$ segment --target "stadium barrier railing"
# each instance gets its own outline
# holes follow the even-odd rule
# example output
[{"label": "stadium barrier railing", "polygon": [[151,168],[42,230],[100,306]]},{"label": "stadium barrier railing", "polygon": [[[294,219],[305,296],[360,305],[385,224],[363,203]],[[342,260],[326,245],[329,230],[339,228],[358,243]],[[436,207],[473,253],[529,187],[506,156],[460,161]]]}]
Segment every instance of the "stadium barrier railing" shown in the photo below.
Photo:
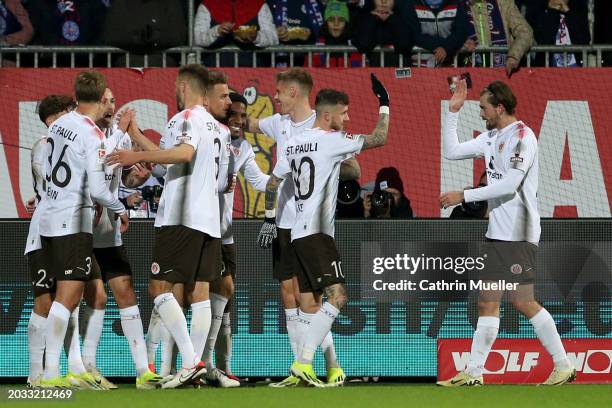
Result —
[{"label": "stadium barrier railing", "polygon": [[[38,67],[42,66],[59,67],[131,67],[136,68],[156,66],[167,67],[169,57],[174,58],[182,64],[189,63],[202,63],[204,54],[214,55],[214,66],[221,67],[221,54],[233,54],[234,67],[238,67],[239,54],[245,51],[237,47],[227,47],[213,50],[195,46],[184,46],[161,50],[155,54],[136,54],[120,48],[103,46],[23,46],[21,47],[0,47],[0,67],[4,60],[11,61],[17,67]],[[308,68],[313,66],[314,55],[324,55],[328,68],[331,54],[342,54],[343,66],[349,68],[351,55],[358,50],[351,46],[330,46],[310,45],[308,46],[276,46],[251,51],[251,67],[258,67],[257,55],[270,55],[271,67],[276,65],[277,54],[281,53],[289,57],[288,66],[294,66],[296,55],[305,56],[305,64]],[[536,54],[544,54],[544,64],[548,68],[551,54],[563,54],[565,62],[569,53],[579,53],[584,67],[602,67],[603,53],[612,53],[612,44],[601,45],[535,46],[525,55],[527,67],[532,67]],[[490,62],[495,54],[507,52],[508,47],[486,47],[480,46],[473,52],[462,51],[454,57],[452,66],[457,67],[462,58],[469,57],[473,65],[477,54],[488,56]],[[378,55],[381,67],[388,66],[384,60],[394,53],[394,49],[377,47],[373,52]],[[425,54],[430,54],[430,51],[416,47],[412,50],[416,66],[420,66]],[[399,67],[411,67],[413,61],[406,61],[399,55]],[[161,55],[161,64],[150,65],[149,58]],[[58,56],[69,56],[69,62],[58,64]],[[130,61],[136,55],[143,58],[143,63],[135,64]],[[125,57],[121,64],[117,65],[112,61],[116,57]],[[361,66],[366,66],[366,55],[361,53]],[[77,63],[77,58],[87,57],[87,63]],[[47,63],[41,65],[40,58],[45,58]],[[28,60],[24,61],[25,56]]]}]

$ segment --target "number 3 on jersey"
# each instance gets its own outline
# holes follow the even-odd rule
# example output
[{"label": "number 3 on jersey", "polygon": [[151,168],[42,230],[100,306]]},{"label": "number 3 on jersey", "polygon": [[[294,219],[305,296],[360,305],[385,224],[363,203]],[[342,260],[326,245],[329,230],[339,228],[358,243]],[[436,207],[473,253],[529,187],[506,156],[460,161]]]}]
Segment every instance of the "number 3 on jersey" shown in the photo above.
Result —
[{"label": "number 3 on jersey", "polygon": [[315,170],[315,165],[311,158],[303,156],[298,166],[296,166],[296,159],[291,160],[291,166],[295,188],[295,196],[296,200],[306,200],[311,196],[314,190]]}]

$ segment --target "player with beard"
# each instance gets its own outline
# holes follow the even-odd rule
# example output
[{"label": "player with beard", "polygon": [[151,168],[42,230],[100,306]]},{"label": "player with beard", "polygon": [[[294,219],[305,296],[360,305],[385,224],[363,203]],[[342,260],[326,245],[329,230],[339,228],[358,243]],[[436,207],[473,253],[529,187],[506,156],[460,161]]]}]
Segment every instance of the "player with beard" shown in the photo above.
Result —
[{"label": "player with beard", "polygon": [[[231,374],[230,360],[231,356],[231,334],[229,308],[234,292],[234,286],[236,275],[236,249],[232,230],[234,195],[237,172],[243,171],[246,181],[252,185],[256,190],[263,192],[268,178],[260,169],[255,160],[255,155],[251,146],[243,137],[243,128],[247,118],[246,110],[247,102],[243,96],[236,93],[230,93],[230,98],[232,102],[230,109],[225,118],[218,118],[227,124],[231,135],[231,144],[223,149],[219,175],[219,203],[221,215],[222,253],[223,266],[222,277],[211,283],[211,292],[212,322],[205,347],[203,359],[207,367],[206,379],[208,383],[225,388],[237,387],[241,385],[240,381]],[[218,354],[216,360],[217,366],[221,365],[220,369],[213,366],[212,357],[221,326],[223,326],[223,352]]]},{"label": "player with beard", "polygon": [[[292,375],[312,386],[330,386],[319,381],[311,365],[315,352],[329,332],[334,321],[347,301],[344,275],[342,270],[340,257],[334,241],[336,204],[341,163],[362,150],[382,146],[386,143],[389,125],[389,96],[383,85],[372,74],[372,88],[380,102],[379,117],[375,130],[369,135],[353,135],[344,131],[344,124],[348,119],[348,97],[345,93],[330,89],[322,89],[317,95],[315,103],[316,117],[313,127],[288,140],[281,151],[281,157],[274,169],[266,187],[266,217],[258,238],[259,245],[265,248],[270,246],[277,234],[276,219],[276,195],[282,180],[291,175],[295,186],[296,220],[290,233],[299,268],[297,272],[300,294],[300,309],[312,315],[310,323],[299,339],[301,345],[298,356],[291,366]],[[323,293],[328,300],[321,306]]]},{"label": "player with beard", "polygon": [[[464,202],[488,201],[489,220],[483,252],[487,258],[481,277],[483,281],[507,280],[518,284],[517,289],[508,293],[513,306],[529,320],[542,344],[551,356],[554,363],[553,371],[543,385],[559,385],[575,380],[576,371],[568,358],[552,317],[534,298],[534,290],[537,246],[540,238],[540,218],[537,205],[538,169],[537,140],[532,130],[516,118],[515,109],[518,101],[509,86],[501,81],[491,82],[480,94],[480,116],[486,123],[487,131],[467,142],[459,143],[457,132],[458,116],[468,94],[466,80],[460,80],[449,103],[449,111],[446,115],[443,137],[443,154],[446,159],[457,160],[484,157],[487,164],[487,186],[461,191],[455,191],[441,194],[440,205],[444,209]],[[470,358],[466,369],[449,380],[439,381],[438,385],[449,387],[483,385],[483,371],[486,360],[499,331],[499,311],[503,290],[483,290],[479,292],[478,311],[479,316],[471,347]]]},{"label": "player with beard", "polygon": [[[296,215],[293,180],[289,178],[281,182],[276,220],[278,227],[278,235],[273,242],[273,278],[280,280],[281,298],[285,310],[287,331],[294,358],[298,358],[300,346],[298,339],[302,337],[301,333],[307,329],[314,314],[306,310],[318,310],[321,304],[304,304],[298,289],[297,273],[300,268],[291,241],[291,229],[295,222]],[[246,129],[251,132],[264,133],[276,141],[277,162],[286,143],[293,138],[312,128],[316,115],[310,106],[309,97],[313,87],[312,76],[305,68],[291,68],[276,75],[276,99],[281,112],[263,119],[249,118]],[[326,336],[322,346],[326,361],[328,383],[332,385],[343,385],[346,376],[338,363],[331,331]],[[355,159],[351,158],[342,165],[340,177],[344,179],[355,179],[360,177],[360,169]],[[271,387],[292,387],[299,385],[299,379],[293,375],[279,382],[270,384]],[[310,298],[305,301],[311,301],[316,299]]]},{"label": "player with beard", "polygon": [[[221,247],[217,181],[220,152],[224,135],[221,126],[206,109],[209,86],[208,70],[199,65],[193,64],[180,67],[176,83],[177,103],[182,110],[168,122],[164,148],[137,152],[119,149],[107,157],[107,163],[129,166],[141,161],[168,165],[165,184],[155,222],[156,232],[149,290],[154,299],[155,307],[165,326],[172,335],[182,356],[183,367],[173,379],[163,384],[162,388],[174,388],[197,381],[206,372],[204,363],[200,360],[209,330],[211,317],[208,285],[221,275]],[[174,283],[183,283],[187,294],[186,301],[191,305],[192,313],[191,333],[189,333],[185,316],[172,291]],[[129,134],[141,134],[134,125]],[[225,89],[226,109],[231,105]],[[144,149],[150,148],[145,144]]]},{"label": "player with beard", "polygon": [[[163,379],[149,370],[141,318],[132,282],[132,272],[119,229],[119,223],[108,209],[99,209],[93,232],[93,243],[95,260],[93,268],[98,268],[101,279],[97,279],[103,287],[102,280],[108,284],[112,291],[119,310],[123,332],[128,342],[137,373],[136,389],[155,389]],[[96,352],[103,327],[104,309],[94,309],[87,307],[85,311],[85,323],[86,329],[83,340],[83,360],[88,371],[103,385],[109,388],[117,388],[102,376],[96,366]],[[111,90],[106,88],[102,102],[104,114],[95,124],[104,132],[103,147],[104,152],[109,153],[116,149],[132,149],[131,138],[126,134],[127,128],[121,129],[113,122],[115,111],[115,99]],[[145,182],[151,173],[142,164],[138,163],[131,168],[125,170],[119,166],[104,166],[106,184],[113,195],[118,198],[120,179],[128,187],[134,188]],[[127,110],[121,115],[126,117],[123,122],[130,121],[135,112]]]}]

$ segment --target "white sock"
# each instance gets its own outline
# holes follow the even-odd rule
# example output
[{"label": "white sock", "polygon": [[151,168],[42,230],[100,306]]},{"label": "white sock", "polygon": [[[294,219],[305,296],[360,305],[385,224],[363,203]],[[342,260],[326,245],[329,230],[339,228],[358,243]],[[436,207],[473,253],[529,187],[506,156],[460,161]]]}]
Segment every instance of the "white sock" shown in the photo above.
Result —
[{"label": "white sock", "polygon": [[476,331],[475,331],[471,347],[470,358],[466,371],[471,377],[479,377],[482,375],[487,358],[493,344],[497,336],[499,327],[499,317],[487,316],[483,316],[478,319]]},{"label": "white sock", "polygon": [[182,356],[183,367],[190,368],[198,364],[199,360],[194,351],[193,345],[189,336],[186,319],[180,306],[172,293],[164,293],[157,296],[154,300],[156,306],[164,324],[173,337]]},{"label": "white sock", "polygon": [[340,366],[337,360],[337,356],[335,350],[334,342],[331,329],[325,336],[321,344],[321,348],[324,354],[326,363],[326,369],[328,370],[331,368],[336,368],[340,367]]},{"label": "white sock", "polygon": [[222,323],[223,315],[228,298],[215,293],[210,293],[211,313],[212,319],[205,346],[203,360],[205,362],[207,369],[211,369],[214,367],[212,357],[219,332]]},{"label": "white sock", "polygon": [[161,364],[159,374],[164,377],[172,373],[172,370],[176,362],[174,358],[174,353],[175,343],[174,339],[163,323],[162,323],[160,327],[161,339],[162,346],[161,359]]},{"label": "white sock", "polygon": [[33,312],[32,311],[28,324],[28,335],[29,357],[29,378],[33,381],[40,378],[44,374],[43,364],[45,345],[45,328],[47,320],[48,319]]},{"label": "white sock", "polygon": [[68,371],[74,374],[81,374],[86,372],[81,353],[81,348],[79,330],[79,307],[77,306],[71,314],[69,326],[72,330],[69,331],[71,337],[68,355]]},{"label": "white sock", "polygon": [[211,312],[211,301],[209,300],[203,301],[191,304],[192,314],[190,336],[196,355],[199,361],[203,354],[208,335],[210,330],[212,317]]},{"label": "white sock", "polygon": [[222,319],[222,323],[220,331],[215,347],[216,366],[230,375],[231,371],[232,343],[230,313],[224,313]]},{"label": "white sock", "polygon": [[158,347],[161,339],[161,332],[162,322],[156,307],[154,307],[151,315],[147,333],[146,337],[146,341],[147,355],[149,365],[153,364],[154,366]]},{"label": "white sock", "polygon": [[140,376],[148,371],[148,366],[147,353],[142,324],[142,322],[138,306],[134,305],[126,308],[120,309],[121,324],[123,332],[127,339],[138,376]]},{"label": "white sock", "polygon": [[317,313],[313,316],[309,327],[303,337],[303,346],[298,361],[302,363],[312,363],[315,351],[321,344],[326,335],[330,330],[334,321],[340,312],[339,310],[328,302],[325,302]]},{"label": "white sock", "polygon": [[546,309],[542,308],[539,312],[530,319],[531,324],[532,324],[537,335],[542,344],[552,357],[555,366],[565,370],[571,369],[572,365],[568,359],[567,355],[557,330],[554,320],[550,314]]},{"label": "white sock", "polygon": [[82,360],[87,369],[96,367],[96,358],[97,350],[103,329],[105,309],[93,309],[88,306],[85,306],[83,323],[84,327],[83,343]]},{"label": "white sock", "polygon": [[297,332],[298,308],[285,308],[286,324],[287,331],[290,343],[291,349],[295,360],[298,356],[297,343],[298,345]]},{"label": "white sock", "polygon": [[70,317],[70,311],[62,304],[54,301],[50,309],[45,330],[45,341],[46,345],[45,352],[45,368],[44,379],[52,379],[60,375],[59,368],[60,356],[63,342]]},{"label": "white sock", "polygon": [[307,313],[301,310],[299,310],[296,326],[296,339],[297,337],[296,345],[297,351],[296,360],[298,360],[301,353],[304,342],[304,338],[310,327],[312,318],[316,315],[315,314]]}]

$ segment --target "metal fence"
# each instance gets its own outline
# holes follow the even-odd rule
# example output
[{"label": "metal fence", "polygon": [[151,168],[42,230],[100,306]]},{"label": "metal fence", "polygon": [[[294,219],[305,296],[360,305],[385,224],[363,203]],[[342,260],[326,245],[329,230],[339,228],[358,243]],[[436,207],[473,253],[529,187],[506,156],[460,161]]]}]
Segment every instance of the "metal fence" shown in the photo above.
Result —
[{"label": "metal fence", "polygon": [[[329,67],[330,56],[341,59],[343,67],[349,67],[352,55],[358,50],[351,46],[326,46],[310,45],[308,46],[276,46],[250,51],[244,51],[237,47],[228,47],[212,50],[194,46],[175,47],[152,54],[135,54],[121,48],[101,46],[76,46],[72,47],[56,46],[39,46],[5,47],[0,48],[0,66],[7,60],[12,62],[17,67],[135,67],[165,67],[180,63],[202,63],[205,56],[213,56],[211,66],[221,67],[221,55],[233,55],[233,66],[239,67],[239,55],[248,55],[251,62],[250,67],[275,66],[279,53],[288,56],[288,66],[296,66],[296,59],[304,60],[304,66],[312,67],[314,56],[324,56],[325,67]],[[533,66],[535,58],[538,54],[544,54],[544,66],[548,67],[551,54],[563,54],[566,62],[568,54],[575,53],[580,55],[585,67],[601,67],[604,53],[612,53],[612,43],[607,45],[535,46],[525,56],[527,67]],[[473,67],[476,55],[482,55],[492,60],[494,55],[507,52],[507,47],[481,47],[472,52],[462,51],[454,57],[452,67],[462,66],[461,61],[469,58]],[[413,65],[420,66],[430,51],[415,47],[413,51],[413,61],[407,61],[400,54],[398,63],[391,66],[409,67]],[[393,49],[377,47],[371,54],[378,58],[379,67],[390,66],[387,59],[395,53]],[[366,54],[360,54],[362,68],[368,65]],[[268,56],[269,63],[262,65],[259,61],[259,56]],[[116,62],[119,56],[121,63]]]}]

